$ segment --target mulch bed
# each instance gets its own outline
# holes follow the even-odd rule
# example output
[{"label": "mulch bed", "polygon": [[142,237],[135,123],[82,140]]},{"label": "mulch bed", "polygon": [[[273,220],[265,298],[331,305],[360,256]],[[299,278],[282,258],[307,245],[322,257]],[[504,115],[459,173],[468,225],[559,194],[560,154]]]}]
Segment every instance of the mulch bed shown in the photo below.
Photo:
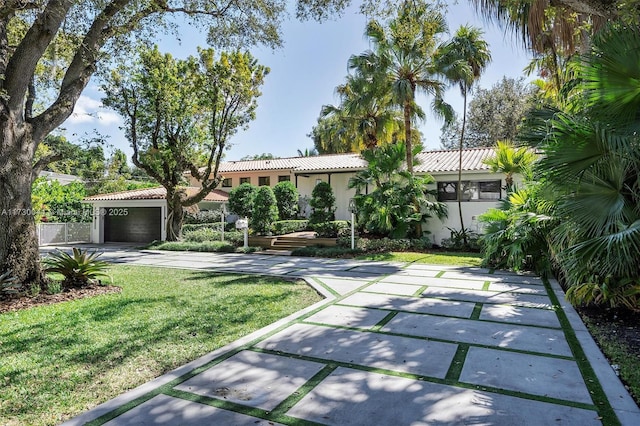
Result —
[{"label": "mulch bed", "polygon": [[121,292],[122,288],[115,286],[91,285],[81,288],[75,288],[67,289],[60,293],[54,294],[39,294],[35,296],[27,296],[15,297],[10,299],[0,300],[0,313],[11,312],[34,307],[69,301],[106,294]]}]

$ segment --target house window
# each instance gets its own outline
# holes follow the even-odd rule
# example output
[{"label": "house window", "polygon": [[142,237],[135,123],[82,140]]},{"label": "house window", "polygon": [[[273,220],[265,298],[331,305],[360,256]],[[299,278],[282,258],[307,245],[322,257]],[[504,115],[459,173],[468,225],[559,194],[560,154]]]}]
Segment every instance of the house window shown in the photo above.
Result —
[{"label": "house window", "polygon": [[264,176],[266,177],[259,177],[258,184],[260,186],[270,186],[270,177],[268,176]]},{"label": "house window", "polygon": [[278,176],[278,182],[289,181],[291,180],[290,175],[282,175]]},{"label": "house window", "polygon": [[222,187],[232,187],[232,178],[224,178],[222,182]]},{"label": "house window", "polygon": [[[492,181],[461,181],[462,201],[481,200],[499,200],[501,196],[501,180],[494,180]],[[448,182],[438,182],[437,187],[439,201],[455,201],[458,199],[457,194],[458,181],[450,181]]]},{"label": "house window", "polygon": [[239,184],[247,183],[251,184],[251,180],[250,177],[241,177],[239,182],[241,183]]}]

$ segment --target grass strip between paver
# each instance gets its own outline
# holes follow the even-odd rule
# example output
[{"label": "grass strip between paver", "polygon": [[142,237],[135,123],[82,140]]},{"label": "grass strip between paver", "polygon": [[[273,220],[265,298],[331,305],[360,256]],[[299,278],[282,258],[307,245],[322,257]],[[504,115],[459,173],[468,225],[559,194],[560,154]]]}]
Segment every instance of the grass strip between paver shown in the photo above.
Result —
[{"label": "grass strip between paver", "polygon": [[490,281],[485,281],[482,288],[483,291],[488,291],[491,283]]},{"label": "grass strip between paver", "polygon": [[[480,317],[483,306],[483,303],[477,302],[474,307],[470,317],[469,319],[476,320],[480,320]],[[503,322],[498,322],[501,323]]]},{"label": "grass strip between paver", "polygon": [[371,331],[376,332],[378,331],[394,318],[398,313],[398,311],[393,311],[388,314],[382,319],[374,326],[370,328]]},{"label": "grass strip between paver", "polygon": [[421,297],[422,294],[426,291],[429,286],[428,285],[424,285],[424,286],[419,287],[417,291],[413,293],[412,297]]},{"label": "grass strip between paver", "polygon": [[327,285],[319,279],[314,277],[310,278],[319,285],[323,287],[325,289],[335,297],[339,297],[341,295],[337,292],[332,288]]},{"label": "grass strip between paver", "polygon": [[438,272],[435,276],[435,278],[440,278],[447,272],[445,271],[442,271]]},{"label": "grass strip between paver", "polygon": [[456,352],[453,358],[449,369],[446,374],[445,379],[454,382],[458,382],[460,378],[466,357],[470,346],[467,344],[459,344]]},{"label": "grass strip between paver", "polygon": [[603,424],[609,426],[621,425],[621,424],[607,397],[582,347],[579,342],[571,324],[548,280],[544,277],[543,281],[549,297],[554,307],[559,321],[563,329],[567,341],[574,355],[577,364],[582,374],[585,383],[602,419]]}]

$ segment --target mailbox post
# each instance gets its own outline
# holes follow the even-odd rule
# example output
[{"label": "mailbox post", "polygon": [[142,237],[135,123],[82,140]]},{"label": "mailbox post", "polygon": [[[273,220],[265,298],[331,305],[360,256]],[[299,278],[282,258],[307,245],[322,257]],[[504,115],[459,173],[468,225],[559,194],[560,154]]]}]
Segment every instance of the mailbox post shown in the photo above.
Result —
[{"label": "mailbox post", "polygon": [[355,248],[355,220],[356,206],[355,199],[350,197],[349,202],[349,209],[351,213],[351,249],[354,250]]},{"label": "mailbox post", "polygon": [[248,248],[248,218],[246,217],[243,219],[238,219],[235,224],[236,228],[236,229],[243,230],[244,236],[244,248]]},{"label": "mailbox post", "polygon": [[226,209],[226,204],[223,203],[221,206],[220,210],[221,218],[221,241],[224,242],[225,223]]}]

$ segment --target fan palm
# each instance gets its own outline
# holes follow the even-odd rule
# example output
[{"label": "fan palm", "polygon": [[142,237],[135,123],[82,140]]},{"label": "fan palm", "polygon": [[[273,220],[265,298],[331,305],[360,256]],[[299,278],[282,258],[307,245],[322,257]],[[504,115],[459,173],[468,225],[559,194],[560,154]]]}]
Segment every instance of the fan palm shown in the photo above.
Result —
[{"label": "fan palm", "polygon": [[424,118],[424,112],[417,104],[415,98],[418,91],[434,96],[432,110],[447,120],[453,119],[453,112],[450,106],[444,102],[443,97],[445,86],[443,79],[443,72],[435,58],[438,45],[438,38],[447,31],[445,18],[440,11],[429,6],[404,2],[400,7],[397,16],[391,20],[387,28],[377,21],[373,20],[367,25],[366,34],[374,49],[350,58],[350,67],[357,75],[369,80],[373,84],[379,84],[388,89],[392,102],[403,110],[407,171],[413,172],[413,153],[412,121],[416,118]]},{"label": "fan palm", "polygon": [[544,176],[548,192],[552,194],[561,224],[555,232],[554,250],[569,285],[581,289],[569,293],[576,302],[611,301],[623,294],[637,301],[637,292],[640,288],[640,271],[637,266],[637,257],[640,250],[640,125],[640,29],[637,25],[624,28],[610,27],[594,39],[593,51],[583,57],[577,68],[577,73],[582,82],[575,93],[573,105],[565,111],[550,109],[538,113],[538,126],[533,126],[534,130],[547,129],[541,147],[545,155],[537,169]]},{"label": "fan palm", "polygon": [[495,156],[486,159],[482,162],[490,167],[491,171],[495,173],[503,173],[506,175],[505,180],[507,193],[513,191],[514,187],[514,182],[513,178],[515,174],[528,175],[532,166],[536,159],[536,155],[533,151],[526,147],[515,147],[510,141],[498,141],[495,150]]}]

